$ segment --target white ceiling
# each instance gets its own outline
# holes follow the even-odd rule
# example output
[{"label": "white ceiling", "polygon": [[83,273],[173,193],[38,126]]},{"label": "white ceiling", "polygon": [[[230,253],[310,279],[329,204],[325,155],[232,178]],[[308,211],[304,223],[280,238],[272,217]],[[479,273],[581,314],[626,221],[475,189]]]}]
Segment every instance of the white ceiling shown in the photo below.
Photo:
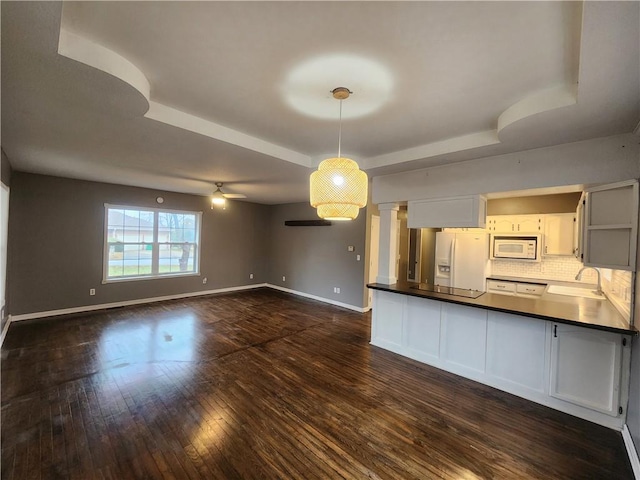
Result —
[{"label": "white ceiling", "polygon": [[338,104],[329,91],[343,85],[355,92],[343,105],[343,153],[353,157],[371,176],[632,131],[640,118],[640,7],[636,2],[228,2],[2,2],[2,146],[16,170],[207,195],[213,191],[213,182],[224,181],[226,193],[246,193],[251,201],[273,204],[308,200],[308,175],[324,156],[337,154]]}]

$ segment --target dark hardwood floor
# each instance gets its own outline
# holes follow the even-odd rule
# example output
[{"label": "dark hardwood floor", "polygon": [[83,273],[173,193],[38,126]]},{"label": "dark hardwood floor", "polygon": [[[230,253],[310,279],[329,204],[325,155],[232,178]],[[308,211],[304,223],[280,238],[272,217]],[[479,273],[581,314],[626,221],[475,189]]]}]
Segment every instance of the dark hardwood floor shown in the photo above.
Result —
[{"label": "dark hardwood floor", "polygon": [[369,316],[265,289],[154,304],[66,318],[12,324],[2,350],[2,479],[110,478],[305,479],[361,478],[386,479],[628,479],[633,478],[620,433],[578,419],[370,346]]}]

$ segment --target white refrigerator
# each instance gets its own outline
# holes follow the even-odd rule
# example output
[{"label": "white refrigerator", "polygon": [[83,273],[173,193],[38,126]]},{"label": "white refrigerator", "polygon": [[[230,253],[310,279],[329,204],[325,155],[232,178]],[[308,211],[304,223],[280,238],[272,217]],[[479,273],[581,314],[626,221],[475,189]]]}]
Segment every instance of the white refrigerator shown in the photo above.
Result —
[{"label": "white refrigerator", "polygon": [[489,233],[460,233],[438,232],[436,236],[435,268],[434,283],[437,285],[476,290],[484,292],[486,288],[486,278],[490,274],[489,251]]}]

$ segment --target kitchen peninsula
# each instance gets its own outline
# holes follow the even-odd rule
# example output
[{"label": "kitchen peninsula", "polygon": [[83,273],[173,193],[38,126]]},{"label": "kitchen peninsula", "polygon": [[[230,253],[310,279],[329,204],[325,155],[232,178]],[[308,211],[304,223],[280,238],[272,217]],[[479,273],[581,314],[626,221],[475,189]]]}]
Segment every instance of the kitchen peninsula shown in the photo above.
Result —
[{"label": "kitchen peninsula", "polygon": [[373,292],[373,308],[371,344],[570,414],[619,430],[623,427],[628,393],[631,338],[638,333],[606,299],[600,300],[545,293],[539,298],[518,297],[487,293],[474,298],[432,291],[423,285],[402,282],[390,285],[375,283],[367,285]]}]

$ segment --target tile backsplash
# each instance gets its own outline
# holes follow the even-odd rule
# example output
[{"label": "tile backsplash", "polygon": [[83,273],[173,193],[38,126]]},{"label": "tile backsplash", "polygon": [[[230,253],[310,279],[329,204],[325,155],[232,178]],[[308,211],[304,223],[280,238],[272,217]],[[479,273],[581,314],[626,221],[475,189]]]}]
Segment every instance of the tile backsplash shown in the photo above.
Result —
[{"label": "tile backsplash", "polygon": [[609,299],[623,316],[630,321],[632,272],[628,271],[619,270],[601,269],[603,273],[602,286],[606,294]]},{"label": "tile backsplash", "polygon": [[[559,256],[555,257],[543,257],[542,262],[531,262],[512,260],[495,260],[491,261],[491,274],[538,279],[576,282],[575,276],[583,265],[582,263],[572,256]],[[597,279],[597,274],[590,269],[583,272],[581,283],[596,283]]]}]

